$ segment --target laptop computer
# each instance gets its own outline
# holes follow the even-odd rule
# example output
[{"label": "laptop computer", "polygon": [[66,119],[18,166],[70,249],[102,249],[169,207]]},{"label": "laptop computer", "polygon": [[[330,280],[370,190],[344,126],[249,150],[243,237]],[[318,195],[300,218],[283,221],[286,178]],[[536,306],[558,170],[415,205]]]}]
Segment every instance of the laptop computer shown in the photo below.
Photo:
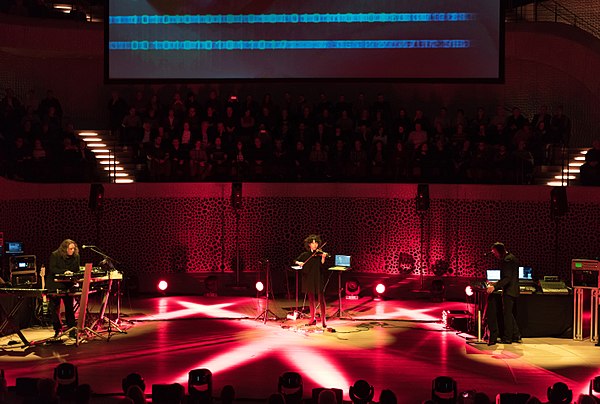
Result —
[{"label": "laptop computer", "polygon": [[495,282],[499,281],[501,277],[501,273],[500,269],[488,269],[486,272],[486,281],[489,282]]},{"label": "laptop computer", "polygon": [[349,269],[350,269],[351,263],[351,256],[347,255],[335,255],[334,260],[334,266],[330,267],[329,270],[345,271]]}]

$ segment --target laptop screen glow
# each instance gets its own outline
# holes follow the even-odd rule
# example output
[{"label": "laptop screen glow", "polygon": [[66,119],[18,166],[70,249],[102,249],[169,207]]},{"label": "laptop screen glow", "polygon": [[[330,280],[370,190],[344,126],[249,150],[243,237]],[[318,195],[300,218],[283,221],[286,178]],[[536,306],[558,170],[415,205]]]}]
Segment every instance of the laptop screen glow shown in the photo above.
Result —
[{"label": "laptop screen glow", "polygon": [[487,281],[491,282],[495,282],[500,280],[500,269],[488,269],[487,272],[486,277],[487,275]]},{"label": "laptop screen glow", "polygon": [[345,255],[335,255],[335,266],[344,267],[350,267],[351,261],[351,256]]},{"label": "laptop screen glow", "polygon": [[520,267],[519,268],[519,280],[525,280],[532,281],[533,279],[533,272],[532,267],[527,267],[529,266],[524,267],[522,266]]}]

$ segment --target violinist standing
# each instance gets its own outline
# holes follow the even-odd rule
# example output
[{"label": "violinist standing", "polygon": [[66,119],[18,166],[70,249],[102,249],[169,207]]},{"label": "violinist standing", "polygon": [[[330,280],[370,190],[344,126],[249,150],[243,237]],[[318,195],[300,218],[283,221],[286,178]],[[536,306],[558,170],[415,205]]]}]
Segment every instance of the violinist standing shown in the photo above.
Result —
[{"label": "violinist standing", "polygon": [[310,311],[310,317],[309,326],[316,325],[316,304],[315,297],[317,297],[320,305],[320,311],[321,315],[322,327],[326,329],[326,308],[324,294],[321,269],[328,254],[319,249],[322,244],[321,236],[312,234],[304,239],[304,246],[306,250],[296,259],[295,263],[302,267],[302,291],[308,295]]}]

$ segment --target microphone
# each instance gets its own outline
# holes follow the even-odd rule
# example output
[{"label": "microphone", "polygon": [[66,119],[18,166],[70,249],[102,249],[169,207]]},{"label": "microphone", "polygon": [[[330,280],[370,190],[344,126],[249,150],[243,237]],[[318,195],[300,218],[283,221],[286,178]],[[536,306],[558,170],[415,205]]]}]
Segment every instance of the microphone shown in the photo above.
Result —
[{"label": "microphone", "polygon": [[90,248],[94,248],[97,246],[91,245],[82,245],[82,249]]}]

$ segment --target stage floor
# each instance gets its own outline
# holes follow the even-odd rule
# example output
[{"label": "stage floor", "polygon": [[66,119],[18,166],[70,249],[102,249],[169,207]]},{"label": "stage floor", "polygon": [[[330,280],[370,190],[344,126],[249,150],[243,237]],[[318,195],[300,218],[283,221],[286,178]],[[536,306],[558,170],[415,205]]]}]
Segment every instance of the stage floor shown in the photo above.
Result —
[{"label": "stage floor", "polygon": [[[269,302],[269,310],[282,319],[255,320],[265,309],[265,298],[233,297],[164,296],[124,300],[121,326],[127,333],[113,333],[108,341],[98,338],[85,341],[78,346],[64,336],[65,342],[25,347],[8,343],[21,341],[15,334],[0,338],[0,368],[4,368],[9,386],[14,386],[17,377],[52,377],[55,366],[66,361],[75,364],[79,372],[79,383],[89,383],[96,394],[116,394],[121,393],[121,379],[134,371],[143,375],[150,394],[152,384],[182,383],[187,388],[187,375],[191,369],[208,368],[213,372],[213,395],[218,397],[223,386],[233,385],[238,400],[262,400],[277,391],[278,377],[285,371],[297,371],[304,377],[304,397],[310,397],[313,387],[341,387],[347,401],[349,388],[357,379],[364,379],[374,386],[376,402],[382,389],[392,389],[402,403],[419,403],[431,397],[431,381],[438,375],[452,376],[457,382],[459,391],[474,390],[485,392],[492,397],[501,392],[527,392],[545,400],[547,387],[558,381],[565,382],[573,391],[575,397],[588,391],[589,380],[600,374],[600,349],[591,342],[556,338],[524,338],[522,344],[486,346],[467,342],[469,335],[444,327],[441,321],[442,310],[469,310],[465,302],[431,302],[427,297],[410,300],[343,300],[345,319],[334,315],[338,308],[338,300],[328,301],[328,329],[306,326],[307,319],[284,319],[296,302],[282,299]],[[51,328],[33,327],[23,331],[27,339],[35,341],[50,337],[53,333]]]}]

